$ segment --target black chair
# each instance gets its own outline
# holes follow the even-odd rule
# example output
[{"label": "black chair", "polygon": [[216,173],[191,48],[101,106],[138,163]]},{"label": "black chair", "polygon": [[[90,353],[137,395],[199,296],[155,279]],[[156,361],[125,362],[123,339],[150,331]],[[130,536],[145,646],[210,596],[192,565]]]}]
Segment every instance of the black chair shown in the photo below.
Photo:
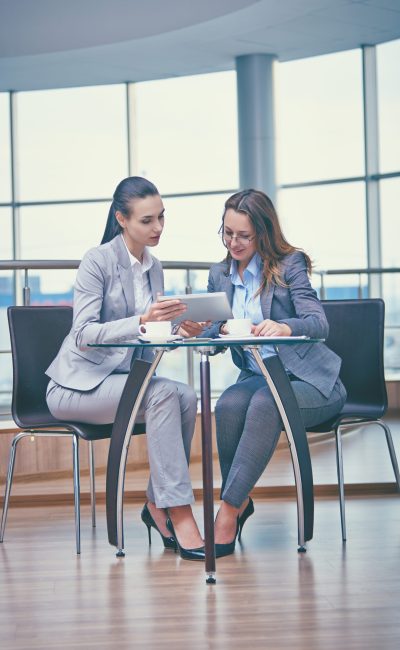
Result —
[{"label": "black chair", "polygon": [[381,419],[385,414],[388,406],[384,372],[383,350],[384,346],[384,323],[385,307],[382,299],[366,299],[364,300],[332,300],[322,301],[329,325],[328,347],[338,354],[342,360],[340,376],[347,391],[347,400],[340,413],[335,417],[307,430],[314,432],[325,432],[334,431],[336,439],[336,451],[342,534],[342,540],[346,541],[346,533],[343,466],[341,432],[347,428],[376,424],[384,429],[387,443],[398,489],[400,490],[400,478],[397,460],[389,427]]},{"label": "black chair", "polygon": [[[112,425],[94,425],[77,422],[66,422],[55,419],[48,410],[45,396],[49,378],[45,375],[45,371],[57,354],[63,340],[72,327],[72,307],[8,307],[8,315],[13,365],[12,415],[15,422],[23,431],[15,436],[11,445],[0,533],[0,543],[4,536],[17,447],[19,441],[26,436],[60,437],[71,436],[73,447],[73,474],[76,538],[77,553],[80,554],[80,499],[79,464],[79,438],[89,442],[89,459],[92,517],[92,526],[96,526],[95,515],[95,481],[93,441],[111,437]],[[139,424],[135,426],[134,433],[144,433],[145,427]]]}]

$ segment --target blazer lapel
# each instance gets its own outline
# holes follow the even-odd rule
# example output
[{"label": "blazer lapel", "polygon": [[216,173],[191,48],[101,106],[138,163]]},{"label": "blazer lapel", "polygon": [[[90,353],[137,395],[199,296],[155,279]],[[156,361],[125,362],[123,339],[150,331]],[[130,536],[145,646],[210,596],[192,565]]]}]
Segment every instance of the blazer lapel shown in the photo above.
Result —
[{"label": "blazer lapel", "polygon": [[148,272],[149,274],[149,278],[152,294],[153,300],[156,301],[157,297],[157,293],[163,294],[162,274],[154,262],[153,263]]},{"label": "blazer lapel", "polygon": [[120,235],[113,239],[111,243],[117,256],[117,269],[121,282],[122,288],[127,305],[127,315],[130,316],[134,315],[135,311],[135,301],[134,292],[133,275],[129,257],[124,243]]},{"label": "blazer lapel", "polygon": [[231,281],[231,277],[223,275],[222,278],[220,291],[224,291],[227,295],[230,305],[232,306],[233,301],[234,287]]},{"label": "blazer lapel", "polygon": [[261,304],[262,314],[263,312],[264,319],[271,319],[271,307],[274,290],[275,284],[270,283],[267,291],[264,290],[261,294],[260,300]]}]

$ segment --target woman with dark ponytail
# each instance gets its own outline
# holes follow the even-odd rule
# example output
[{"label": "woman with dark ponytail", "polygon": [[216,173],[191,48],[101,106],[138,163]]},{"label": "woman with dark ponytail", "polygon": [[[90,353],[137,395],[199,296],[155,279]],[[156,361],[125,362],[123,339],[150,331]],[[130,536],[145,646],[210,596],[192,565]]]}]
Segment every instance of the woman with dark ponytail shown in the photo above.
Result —
[{"label": "woman with dark ponytail", "polygon": [[[74,315],[72,328],[47,372],[50,378],[47,393],[47,403],[52,414],[59,419],[101,424],[112,423],[134,357],[148,359],[154,354],[150,349],[100,348],[87,347],[89,343],[121,342],[131,340],[139,335],[139,327],[151,321],[170,321],[182,315],[187,308],[178,300],[157,301],[157,296],[163,293],[163,274],[160,262],[148,250],[157,245],[164,227],[164,207],[157,189],[150,181],[140,177],[129,177],[120,182],[114,193],[101,245],[88,251],[80,264],[74,289]],[[138,420],[146,422],[148,454],[151,474],[147,492],[148,500],[142,509],[142,519],[150,532],[151,526],[159,532],[166,548],[178,549],[185,559],[204,560],[204,545],[191,509],[194,499],[188,469],[188,465],[197,409],[196,393],[189,386],[160,377],[153,377],[143,399]],[[202,332],[203,324],[183,320],[179,331],[182,336],[197,336]]]}]

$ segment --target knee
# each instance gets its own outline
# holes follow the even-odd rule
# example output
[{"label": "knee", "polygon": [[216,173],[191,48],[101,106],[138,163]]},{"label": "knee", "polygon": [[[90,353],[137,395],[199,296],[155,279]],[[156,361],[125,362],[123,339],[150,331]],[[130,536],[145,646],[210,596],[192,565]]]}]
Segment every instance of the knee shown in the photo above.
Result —
[{"label": "knee", "polygon": [[186,384],[180,384],[176,387],[178,388],[178,393],[181,404],[182,410],[187,410],[192,412],[197,413],[197,395],[194,389],[190,386]]},{"label": "knee", "polygon": [[272,395],[269,390],[266,389],[265,391],[258,391],[253,397],[250,403],[248,411],[248,415],[259,420],[265,420],[266,417],[269,421],[273,417],[279,417],[279,412],[275,402]]},{"label": "knee", "polygon": [[148,401],[148,406],[154,406],[163,402],[168,402],[172,405],[174,402],[178,403],[178,395],[175,384],[167,379],[161,378],[156,378],[155,382],[149,386]]},{"label": "knee", "polygon": [[238,399],[237,400],[229,389],[227,389],[218,399],[215,406],[215,417],[217,421],[221,421],[226,419],[227,415],[236,417],[237,411],[242,411],[242,407]]}]

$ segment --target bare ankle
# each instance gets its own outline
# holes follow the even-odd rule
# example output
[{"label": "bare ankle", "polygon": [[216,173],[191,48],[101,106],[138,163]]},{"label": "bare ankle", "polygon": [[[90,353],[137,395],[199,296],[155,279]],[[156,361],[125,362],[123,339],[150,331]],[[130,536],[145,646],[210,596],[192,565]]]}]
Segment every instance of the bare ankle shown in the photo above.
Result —
[{"label": "bare ankle", "polygon": [[223,515],[235,518],[238,516],[240,509],[233,506],[227,502],[226,501],[222,501],[220,509]]}]

